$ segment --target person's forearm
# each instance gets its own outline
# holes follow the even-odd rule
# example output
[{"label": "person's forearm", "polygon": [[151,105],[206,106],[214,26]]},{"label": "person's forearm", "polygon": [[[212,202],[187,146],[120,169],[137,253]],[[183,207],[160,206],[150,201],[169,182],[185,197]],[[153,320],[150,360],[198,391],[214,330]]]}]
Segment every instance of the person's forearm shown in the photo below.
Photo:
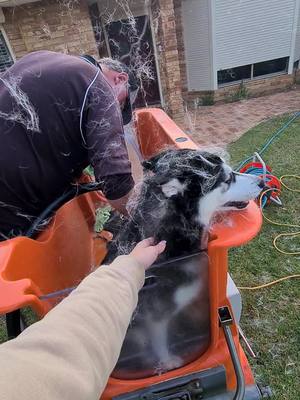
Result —
[{"label": "person's forearm", "polygon": [[0,346],[0,399],[47,400],[67,399],[80,400],[84,399],[97,400],[105,387],[109,376],[117,361],[125,334],[133,312],[137,304],[138,292],[144,281],[144,269],[131,256],[121,256],[110,267],[101,267],[86,278],[70,296],[48,313],[44,319],[28,328],[16,339]]},{"label": "person's forearm", "polygon": [[125,174],[119,174],[103,177],[101,178],[97,177],[97,181],[102,183],[103,192],[108,200],[112,200],[114,201],[122,198],[128,195],[128,193],[132,190],[134,186],[134,182],[131,173]]}]

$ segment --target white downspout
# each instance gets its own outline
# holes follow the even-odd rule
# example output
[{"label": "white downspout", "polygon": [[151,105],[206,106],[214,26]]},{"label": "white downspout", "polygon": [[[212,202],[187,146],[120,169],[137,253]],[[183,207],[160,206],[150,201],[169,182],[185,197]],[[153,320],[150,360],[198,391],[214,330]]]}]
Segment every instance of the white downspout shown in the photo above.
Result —
[{"label": "white downspout", "polygon": [[288,69],[288,74],[292,74],[293,73],[293,69],[295,53],[296,40],[299,17],[299,14],[300,0],[295,0],[294,16],[293,23],[292,35],[291,40],[290,55]]},{"label": "white downspout", "polygon": [[209,33],[209,37],[211,45],[210,46],[210,54],[211,74],[212,90],[217,90],[218,88],[217,76],[216,59],[216,53],[215,32],[215,22],[216,18],[215,7],[215,0],[206,0],[208,1],[208,5],[209,15],[208,14],[210,28]]}]

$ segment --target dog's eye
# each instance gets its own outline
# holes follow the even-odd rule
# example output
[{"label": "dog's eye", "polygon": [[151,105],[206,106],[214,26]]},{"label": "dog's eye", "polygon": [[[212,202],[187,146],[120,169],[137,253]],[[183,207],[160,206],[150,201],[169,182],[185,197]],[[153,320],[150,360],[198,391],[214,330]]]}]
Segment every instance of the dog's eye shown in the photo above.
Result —
[{"label": "dog's eye", "polygon": [[233,180],[233,174],[230,174],[229,178],[224,182],[229,185],[229,183],[230,185]]}]

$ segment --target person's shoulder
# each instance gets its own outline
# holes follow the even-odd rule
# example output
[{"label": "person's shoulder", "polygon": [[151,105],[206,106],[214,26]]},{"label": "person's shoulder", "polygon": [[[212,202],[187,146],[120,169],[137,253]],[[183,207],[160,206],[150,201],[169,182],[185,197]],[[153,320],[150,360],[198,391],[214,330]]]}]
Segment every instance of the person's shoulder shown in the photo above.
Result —
[{"label": "person's shoulder", "polygon": [[58,71],[65,72],[69,72],[71,75],[76,74],[87,76],[94,76],[97,68],[84,60],[79,56],[71,55],[52,51],[44,50],[32,52],[24,56],[18,61],[17,60],[16,66],[24,67],[28,67],[36,69],[46,70],[54,72]]},{"label": "person's shoulder", "polygon": [[19,63],[25,63],[23,62],[30,63],[38,63],[48,61],[59,60],[68,60],[71,56],[66,54],[52,51],[48,50],[41,50],[37,51],[31,52],[25,55],[16,62]]},{"label": "person's shoulder", "polygon": [[22,81],[23,85],[31,85],[35,83],[38,76],[40,84],[44,78],[46,86],[50,85],[52,92],[57,87],[59,91],[63,87],[72,88],[72,90],[79,91],[85,90],[92,83],[94,83],[93,87],[103,89],[108,95],[113,95],[112,89],[99,68],[93,65],[78,55],[72,55],[45,50],[40,50],[26,55],[20,59],[11,67],[7,70],[9,74],[22,75]]}]

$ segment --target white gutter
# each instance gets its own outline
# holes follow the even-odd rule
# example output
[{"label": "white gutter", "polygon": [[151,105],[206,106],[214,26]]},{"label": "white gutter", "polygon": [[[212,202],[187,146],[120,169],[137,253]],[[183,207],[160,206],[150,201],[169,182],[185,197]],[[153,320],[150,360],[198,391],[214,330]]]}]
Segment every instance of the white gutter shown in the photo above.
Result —
[{"label": "white gutter", "polygon": [[217,90],[218,88],[217,72],[216,61],[216,50],[215,29],[216,12],[215,9],[215,0],[208,0],[208,7],[209,11],[208,14],[209,22],[209,26],[210,32],[209,30],[210,52],[210,56],[211,76],[212,90]]},{"label": "white gutter", "polygon": [[295,0],[294,19],[293,24],[293,28],[291,42],[290,54],[288,70],[288,74],[292,74],[293,73],[293,69],[295,53],[296,39],[298,23],[299,15],[300,0]]}]

